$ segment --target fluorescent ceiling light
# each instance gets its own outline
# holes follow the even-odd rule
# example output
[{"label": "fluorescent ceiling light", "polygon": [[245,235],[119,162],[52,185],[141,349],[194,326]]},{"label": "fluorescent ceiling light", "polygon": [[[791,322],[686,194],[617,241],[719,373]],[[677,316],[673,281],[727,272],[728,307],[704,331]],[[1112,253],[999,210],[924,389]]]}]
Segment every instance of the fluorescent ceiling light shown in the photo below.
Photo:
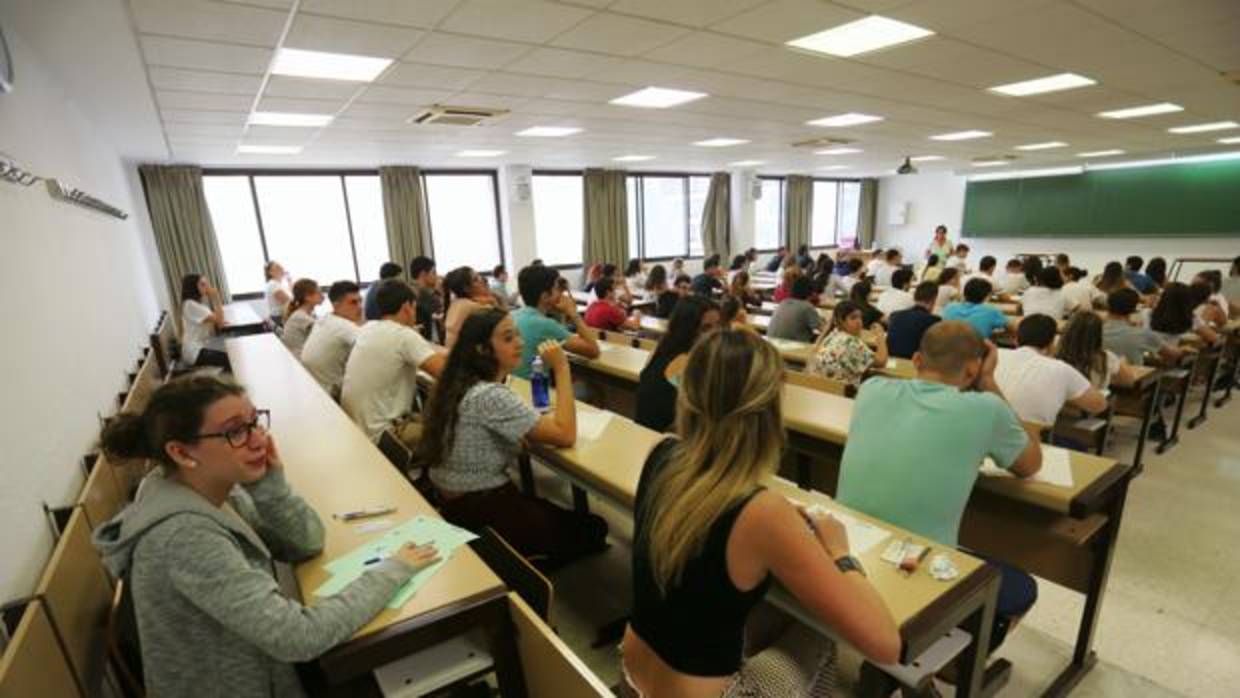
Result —
[{"label": "fluorescent ceiling light", "polygon": [[1071,166],[1069,167],[1045,168],[1032,170],[1010,171],[973,175],[968,176],[969,181],[981,181],[1023,178],[1031,178],[1082,174],[1085,169],[1081,166]]},{"label": "fluorescent ceiling light", "polygon": [[486,158],[500,156],[507,152],[503,150],[477,149],[467,149],[456,153],[456,157]]},{"label": "fluorescent ceiling light", "polygon": [[1168,132],[1177,134],[1189,134],[1233,129],[1240,128],[1240,123],[1233,121],[1223,121],[1193,125],[1169,128]]},{"label": "fluorescent ceiling light", "polygon": [[728,147],[748,143],[748,140],[722,137],[693,142],[693,145],[704,147]]},{"label": "fluorescent ceiling light", "polygon": [[236,152],[239,154],[256,154],[279,155],[293,155],[298,154],[303,150],[302,146],[282,145],[239,145]]},{"label": "fluorescent ceiling light", "polygon": [[610,104],[625,106],[645,108],[669,108],[707,97],[707,93],[675,89],[655,87],[647,87],[635,92],[610,100]]},{"label": "fluorescent ceiling light", "polygon": [[757,160],[742,160],[733,162],[726,164],[730,167],[751,167],[765,164],[765,161]]},{"label": "fluorescent ceiling light", "polygon": [[1225,144],[1240,144],[1240,137],[1228,137],[1226,138],[1218,139],[1218,143]]},{"label": "fluorescent ceiling light", "polygon": [[1175,158],[1168,158],[1139,161],[1131,161],[1089,165],[1088,170],[1104,170],[1184,164],[1240,159],[1240,151],[1225,152]]},{"label": "fluorescent ceiling light", "polygon": [[1142,117],[1183,111],[1183,107],[1170,103],[1159,103],[1155,104],[1133,107],[1097,113],[1099,117],[1111,119],[1122,119]]},{"label": "fluorescent ceiling light", "polygon": [[325,52],[287,48],[280,48],[277,54],[271,72],[278,75],[347,81],[371,82],[392,63],[392,59],[350,54]]},{"label": "fluorescent ceiling light", "polygon": [[523,137],[563,137],[575,134],[580,132],[584,129],[574,127],[535,126],[518,132],[515,135]]},{"label": "fluorescent ceiling light", "polygon": [[813,52],[843,57],[853,56],[931,36],[934,32],[917,26],[877,15],[871,16],[816,33],[788,41],[788,46]]},{"label": "fluorescent ceiling light", "polygon": [[1107,150],[1094,151],[1079,153],[1076,155],[1079,157],[1085,158],[1092,157],[1107,157],[1125,154],[1125,151],[1120,149],[1109,149]]},{"label": "fluorescent ceiling light", "polygon": [[982,160],[972,162],[972,165],[976,167],[988,167],[1008,165],[1012,163],[1007,160]]},{"label": "fluorescent ceiling light", "polygon": [[862,153],[863,149],[848,147],[835,147],[826,149],[813,151],[816,155],[842,155]]},{"label": "fluorescent ceiling light", "polygon": [[1015,146],[1015,149],[1025,151],[1033,151],[1065,147],[1069,144],[1068,143],[1059,141],[1049,141],[1051,142],[1046,142]]},{"label": "fluorescent ceiling light", "polygon": [[1012,96],[1027,96],[1077,88],[1097,84],[1094,80],[1083,76],[1071,73],[1064,73],[1046,77],[991,87],[989,91]]},{"label": "fluorescent ceiling light", "polygon": [[946,141],[953,141],[964,140],[988,137],[993,136],[992,132],[977,130],[965,130],[967,131],[954,132],[935,135],[930,137],[931,140]]},{"label": "fluorescent ceiling light", "polygon": [[837,170],[850,169],[850,167],[846,165],[832,165],[830,166],[819,167],[818,170],[823,171],[833,171]]},{"label": "fluorescent ceiling light", "polygon": [[884,117],[859,113],[847,113],[808,121],[806,125],[813,125],[827,127],[843,127],[870,123],[883,120]]},{"label": "fluorescent ceiling light", "polygon": [[275,112],[255,112],[247,119],[250,125],[297,127],[322,127],[330,123],[334,117],[328,114],[295,113]]},{"label": "fluorescent ceiling light", "polygon": [[940,161],[946,159],[944,156],[936,155],[923,155],[921,156],[915,156],[908,159],[913,162],[921,162]]},{"label": "fluorescent ceiling light", "polygon": [[616,162],[636,162],[647,161],[655,159],[655,156],[651,155],[626,155],[617,157],[611,159]]}]

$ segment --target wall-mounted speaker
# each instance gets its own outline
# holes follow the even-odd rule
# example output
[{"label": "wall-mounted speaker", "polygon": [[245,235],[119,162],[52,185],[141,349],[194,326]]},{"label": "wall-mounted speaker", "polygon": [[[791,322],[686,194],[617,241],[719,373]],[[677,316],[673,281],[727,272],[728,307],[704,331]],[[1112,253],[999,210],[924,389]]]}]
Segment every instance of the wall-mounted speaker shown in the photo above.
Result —
[{"label": "wall-mounted speaker", "polygon": [[750,188],[751,195],[754,200],[760,200],[762,197],[762,181],[756,177],[751,179]]},{"label": "wall-mounted speaker", "polygon": [[519,202],[526,203],[530,201],[532,197],[532,186],[530,176],[526,175],[520,175],[515,178],[514,185],[514,196]]},{"label": "wall-mounted speaker", "polygon": [[892,203],[889,208],[888,215],[888,224],[893,225],[907,225],[910,206],[908,201]]}]

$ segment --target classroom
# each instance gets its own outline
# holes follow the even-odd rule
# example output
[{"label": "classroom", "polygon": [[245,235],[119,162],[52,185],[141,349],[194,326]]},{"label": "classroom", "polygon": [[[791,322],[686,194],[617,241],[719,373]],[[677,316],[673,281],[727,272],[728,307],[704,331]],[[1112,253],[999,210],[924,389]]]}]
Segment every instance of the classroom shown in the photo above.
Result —
[{"label": "classroom", "polygon": [[0,0],[0,279],[11,310],[0,359],[9,370],[0,425],[0,698],[600,698],[878,697],[1229,698],[1240,692],[1240,554],[1240,395],[1240,3],[1233,0]]}]

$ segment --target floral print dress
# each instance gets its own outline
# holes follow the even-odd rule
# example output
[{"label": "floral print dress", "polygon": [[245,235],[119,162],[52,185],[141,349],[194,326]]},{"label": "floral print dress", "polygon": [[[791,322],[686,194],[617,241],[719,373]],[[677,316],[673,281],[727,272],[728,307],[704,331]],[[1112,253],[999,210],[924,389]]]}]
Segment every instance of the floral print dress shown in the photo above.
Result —
[{"label": "floral print dress", "polygon": [[855,386],[859,385],[863,376],[874,360],[874,353],[861,338],[838,330],[832,332],[816,350],[809,368],[812,373]]}]

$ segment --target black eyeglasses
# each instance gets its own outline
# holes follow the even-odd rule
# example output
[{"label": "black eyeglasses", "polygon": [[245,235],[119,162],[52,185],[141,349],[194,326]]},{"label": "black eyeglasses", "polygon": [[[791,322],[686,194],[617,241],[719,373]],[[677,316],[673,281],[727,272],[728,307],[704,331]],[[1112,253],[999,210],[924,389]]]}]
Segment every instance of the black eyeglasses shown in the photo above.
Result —
[{"label": "black eyeglasses", "polygon": [[224,438],[232,448],[240,448],[249,442],[252,432],[256,428],[260,428],[265,432],[269,430],[270,422],[270,410],[262,410],[256,410],[254,418],[248,422],[228,430],[214,433],[198,434],[196,439],[217,438]]}]

